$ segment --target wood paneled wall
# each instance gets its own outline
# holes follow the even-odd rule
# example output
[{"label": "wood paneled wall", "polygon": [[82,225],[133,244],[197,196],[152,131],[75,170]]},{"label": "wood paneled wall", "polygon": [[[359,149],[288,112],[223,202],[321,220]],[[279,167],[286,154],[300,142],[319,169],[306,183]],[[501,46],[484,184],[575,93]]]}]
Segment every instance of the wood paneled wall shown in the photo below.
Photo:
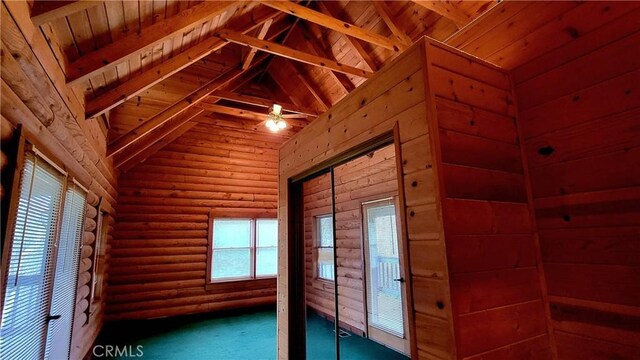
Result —
[{"label": "wood paneled wall", "polygon": [[[400,226],[404,239],[408,239],[411,245],[410,267],[411,275],[408,280],[408,286],[410,309],[410,335],[416,340],[413,354],[425,357],[451,358],[455,356],[452,316],[450,307],[437,304],[448,302],[449,294],[448,274],[441,225],[436,208],[435,186],[431,167],[425,98],[424,47],[430,45],[430,41],[422,41],[405,52],[300,132],[280,149],[279,218],[281,222],[280,239],[288,239],[288,199],[288,179],[374,137],[396,130],[396,152],[401,149],[400,197],[404,199]],[[278,339],[279,357],[287,357],[289,346],[288,308],[287,301],[289,282],[286,261],[279,261],[278,301],[279,306]],[[290,251],[286,241],[281,241],[279,259],[287,259]],[[412,298],[412,292],[420,294]]]},{"label": "wood paneled wall", "polygon": [[551,315],[559,358],[564,359],[640,358],[640,68],[640,27],[638,22],[640,11],[635,10],[625,17],[604,25],[583,37],[575,39],[570,46],[556,49],[520,66],[513,71],[520,113],[519,119],[528,162],[543,263],[547,281]]},{"label": "wood paneled wall", "polygon": [[119,180],[119,206],[112,252],[107,312],[110,319],[152,318],[271,303],[275,302],[275,279],[216,284],[206,289],[208,214],[212,210],[239,217],[275,217],[277,196],[277,150],[282,142],[281,138],[242,130],[231,130],[204,123],[200,123],[149,158],[122,175]]},{"label": "wood paneled wall", "polygon": [[458,358],[475,358],[507,355],[516,358],[551,358],[543,294],[540,283],[541,273],[538,265],[533,226],[528,201],[524,169],[515,120],[516,111],[511,84],[507,73],[491,65],[461,54],[453,50],[432,46],[427,48],[427,70],[432,107],[430,123],[443,213],[444,233],[446,241],[458,354]]},{"label": "wood paneled wall", "polygon": [[[360,157],[334,169],[336,200],[335,204],[336,210],[336,245],[339,317],[340,321],[361,332],[366,332],[366,320],[364,292],[365,285],[363,275],[365,271],[363,262],[362,215],[361,207],[363,202],[397,196],[398,189],[395,150],[394,146],[388,146],[366,156]],[[306,182],[303,187],[304,200],[305,257],[306,293],[307,305],[320,313],[334,317],[334,283],[325,280],[317,279],[313,263],[315,244],[319,241],[315,237],[316,216],[331,214],[331,197],[330,174],[325,174]]]}]

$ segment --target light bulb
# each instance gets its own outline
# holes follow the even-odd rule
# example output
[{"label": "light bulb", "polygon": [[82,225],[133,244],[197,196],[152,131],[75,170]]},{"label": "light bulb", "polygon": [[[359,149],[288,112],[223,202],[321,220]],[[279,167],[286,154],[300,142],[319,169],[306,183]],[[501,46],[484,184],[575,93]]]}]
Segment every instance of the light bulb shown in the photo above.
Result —
[{"label": "light bulb", "polygon": [[277,122],[277,124],[278,128],[282,129],[286,128],[287,125],[286,122],[281,120],[282,121]]},{"label": "light bulb", "polygon": [[276,128],[277,126],[277,125],[273,119],[269,119],[266,123],[265,125],[269,128]]}]

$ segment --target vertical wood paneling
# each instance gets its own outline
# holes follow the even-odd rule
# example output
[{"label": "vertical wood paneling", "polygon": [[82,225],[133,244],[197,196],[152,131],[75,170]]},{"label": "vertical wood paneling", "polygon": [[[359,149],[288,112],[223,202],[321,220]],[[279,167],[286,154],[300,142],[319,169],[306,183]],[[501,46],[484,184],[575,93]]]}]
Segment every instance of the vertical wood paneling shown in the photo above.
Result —
[{"label": "vertical wood paneling", "polygon": [[547,336],[547,322],[536,255],[521,152],[515,125],[515,106],[508,75],[503,71],[483,62],[439,45],[428,45],[427,50],[427,71],[434,117],[431,122],[436,158],[435,169],[439,176],[439,196],[442,200],[444,231],[449,266],[451,297],[459,358],[488,357],[516,354],[539,358],[551,358],[550,346]]},{"label": "vertical wood paneling", "polygon": [[[640,256],[640,172],[640,129],[637,115],[640,110],[640,91],[637,87],[640,68],[639,58],[628,52],[638,48],[640,36],[638,22],[624,19],[639,17],[636,10],[614,22],[602,25],[588,34],[593,41],[578,38],[566,49],[560,48],[524,64],[514,71],[525,149],[530,170],[537,224],[550,301],[552,323],[556,337],[558,356],[564,359],[589,359],[634,358],[639,356],[640,290],[640,268],[637,260]],[[607,4],[616,7],[622,4]]]}]

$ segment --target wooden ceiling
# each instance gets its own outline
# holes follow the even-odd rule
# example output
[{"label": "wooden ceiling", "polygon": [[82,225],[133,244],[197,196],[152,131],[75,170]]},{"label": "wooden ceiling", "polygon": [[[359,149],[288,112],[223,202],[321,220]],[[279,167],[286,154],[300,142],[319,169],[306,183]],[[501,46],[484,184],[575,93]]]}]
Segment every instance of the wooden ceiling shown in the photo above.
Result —
[{"label": "wooden ceiling", "polygon": [[75,95],[86,102],[86,119],[104,122],[108,127],[108,155],[113,157],[116,166],[142,160],[194,123],[207,123],[240,131],[267,132],[264,122],[268,107],[275,102],[283,105],[290,128],[274,136],[289,137],[361,84],[381,67],[417,39],[425,35],[443,41],[462,33],[465,26],[499,3],[494,1],[348,1],[256,2],[151,0],[147,1],[115,1],[36,2],[31,3],[31,19],[45,35]]}]

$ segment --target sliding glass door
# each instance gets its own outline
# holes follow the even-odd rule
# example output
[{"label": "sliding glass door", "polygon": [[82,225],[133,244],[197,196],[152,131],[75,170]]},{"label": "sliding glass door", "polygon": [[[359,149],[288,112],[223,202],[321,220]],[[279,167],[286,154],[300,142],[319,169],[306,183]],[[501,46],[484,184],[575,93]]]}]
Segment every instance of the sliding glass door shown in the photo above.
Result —
[{"label": "sliding glass door", "polygon": [[401,285],[404,280],[401,274],[396,209],[393,198],[363,203],[363,217],[364,245],[366,264],[367,318],[369,337],[405,353],[405,320],[403,294]]},{"label": "sliding glass door", "polygon": [[68,358],[70,346],[75,300],[80,247],[86,195],[75,185],[67,186],[68,178],[33,152],[28,152],[25,156],[18,194],[19,198],[16,207],[16,214],[11,226],[11,235],[6,267],[5,286],[3,290],[0,347],[3,358],[19,359]]}]

